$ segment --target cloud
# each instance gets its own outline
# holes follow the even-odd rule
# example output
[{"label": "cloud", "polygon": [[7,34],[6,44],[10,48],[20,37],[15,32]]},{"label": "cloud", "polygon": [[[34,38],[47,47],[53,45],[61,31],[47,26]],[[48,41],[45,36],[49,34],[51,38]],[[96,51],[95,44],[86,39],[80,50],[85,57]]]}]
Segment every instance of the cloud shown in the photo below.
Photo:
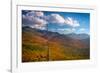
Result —
[{"label": "cloud", "polygon": [[40,11],[32,11],[30,12],[29,12],[25,15],[28,16],[35,16],[40,17],[44,16],[44,13]]},{"label": "cloud", "polygon": [[[65,25],[68,26],[72,27],[73,28],[81,26],[80,25],[78,21],[70,17],[65,18],[59,14],[55,13],[56,14],[53,13],[49,15],[45,15],[44,12],[40,11],[29,11],[31,12],[27,12],[27,13],[22,15],[22,24],[25,26],[29,26],[33,28],[41,29],[45,29],[48,24],[51,24],[49,25],[53,24],[57,24],[59,26],[64,26],[62,25],[66,26]],[[72,31],[71,29],[70,31]]]},{"label": "cloud", "polygon": [[85,28],[79,28],[78,32],[79,31],[81,33],[83,33],[87,31],[87,29]]},{"label": "cloud", "polygon": [[47,23],[47,21],[39,17],[43,17],[44,13],[43,15],[43,12],[38,12],[30,11],[32,12],[28,12],[26,15],[22,15],[22,24],[25,26],[31,26],[32,28],[43,29],[44,29]]},{"label": "cloud", "polygon": [[60,33],[63,34],[67,34],[75,32],[77,30],[74,28],[61,28],[57,29],[51,29],[51,31],[55,31]]},{"label": "cloud", "polygon": [[82,31],[80,32],[87,30],[84,28],[80,28],[79,31]]},{"label": "cloud", "polygon": [[65,20],[61,15],[57,14],[52,14],[48,16],[47,16],[46,20],[47,19],[49,23],[56,23],[62,25],[60,24],[64,24]]},{"label": "cloud", "polygon": [[46,27],[45,26],[41,26],[37,24],[35,24],[35,25],[30,27],[39,29],[43,30],[46,30]]},{"label": "cloud", "polygon": [[73,33],[77,30],[74,28],[60,28],[62,29],[57,29],[58,32],[62,34],[66,34]]},{"label": "cloud", "polygon": [[46,20],[50,23],[54,23],[60,25],[64,25],[72,27],[79,27],[80,25],[78,21],[70,17],[65,18],[58,14],[52,14],[50,15],[45,17]]},{"label": "cloud", "polygon": [[31,16],[23,16],[23,20],[22,20],[24,25],[36,25],[34,24],[40,25],[44,25],[48,23],[44,20],[37,17]]},{"label": "cloud", "polygon": [[76,27],[80,26],[79,22],[78,21],[73,19],[74,18],[69,17],[68,16],[66,20],[65,18],[65,23],[68,25],[72,27]]}]

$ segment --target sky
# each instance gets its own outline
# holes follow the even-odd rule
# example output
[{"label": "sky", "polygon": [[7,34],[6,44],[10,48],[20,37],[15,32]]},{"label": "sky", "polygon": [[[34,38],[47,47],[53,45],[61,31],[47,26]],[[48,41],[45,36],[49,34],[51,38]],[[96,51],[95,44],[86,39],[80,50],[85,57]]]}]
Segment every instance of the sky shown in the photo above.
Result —
[{"label": "sky", "polygon": [[89,34],[90,28],[90,14],[88,13],[82,13],[76,12],[78,13],[74,12],[58,12],[42,11],[26,10],[22,10],[22,26],[30,26],[30,27],[42,30],[49,30],[47,31],[57,32],[61,34],[78,33],[76,34],[84,33]]}]

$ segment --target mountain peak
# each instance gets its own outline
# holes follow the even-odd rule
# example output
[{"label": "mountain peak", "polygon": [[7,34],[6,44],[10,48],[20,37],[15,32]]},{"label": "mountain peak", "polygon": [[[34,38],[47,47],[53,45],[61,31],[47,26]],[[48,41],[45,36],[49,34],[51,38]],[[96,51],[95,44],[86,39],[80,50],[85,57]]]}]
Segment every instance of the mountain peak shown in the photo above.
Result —
[{"label": "mountain peak", "polygon": [[71,33],[66,35],[72,38],[79,39],[85,39],[89,38],[89,35],[85,33],[75,34],[77,33]]}]

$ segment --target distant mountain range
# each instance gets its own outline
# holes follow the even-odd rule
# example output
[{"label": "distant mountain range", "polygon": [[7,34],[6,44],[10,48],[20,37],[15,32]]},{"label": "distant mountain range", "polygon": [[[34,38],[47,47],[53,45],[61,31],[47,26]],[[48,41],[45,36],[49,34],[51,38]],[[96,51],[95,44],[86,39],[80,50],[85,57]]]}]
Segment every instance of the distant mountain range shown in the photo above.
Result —
[{"label": "distant mountain range", "polygon": [[67,35],[69,36],[69,37],[77,39],[86,39],[90,37],[88,34],[83,33],[79,34],[71,33]]},{"label": "distant mountain range", "polygon": [[[29,27],[25,26],[27,27],[22,27],[22,44],[24,44],[24,49],[26,48],[25,45],[29,44],[33,45],[36,44],[41,47],[44,48],[45,48],[46,44],[47,46],[48,47],[50,52],[51,52],[49,56],[49,60],[62,60],[66,59],[64,60],[69,59],[69,60],[72,59],[87,59],[89,58],[90,42],[90,36],[87,34],[78,34],[72,33],[64,35],[65,34],[60,34],[57,32],[53,32],[45,30],[41,30]],[[25,54],[23,53],[23,62],[27,60],[24,60],[27,58],[24,56]]]},{"label": "distant mountain range", "polygon": [[[27,32],[25,31],[30,32],[33,34],[38,33],[36,34],[39,34],[34,36],[39,36],[51,42],[52,40],[52,42],[57,41],[61,43],[66,43],[66,45],[68,40],[69,43],[67,44],[72,43],[73,43],[73,47],[75,43],[76,45],[77,43],[80,44],[84,45],[85,43],[85,45],[89,44],[89,42],[90,36],[87,34],[85,34],[81,33],[83,34],[78,34],[72,33],[64,35],[65,34],[60,34],[57,32],[53,32],[45,30],[42,30],[33,28],[26,26],[28,27],[24,27],[22,28],[23,32]],[[84,43],[83,44],[83,42],[84,42]],[[83,46],[82,45],[82,47],[83,47]],[[86,47],[87,47],[87,46],[86,45]],[[89,46],[88,45],[88,47],[89,47]]]}]

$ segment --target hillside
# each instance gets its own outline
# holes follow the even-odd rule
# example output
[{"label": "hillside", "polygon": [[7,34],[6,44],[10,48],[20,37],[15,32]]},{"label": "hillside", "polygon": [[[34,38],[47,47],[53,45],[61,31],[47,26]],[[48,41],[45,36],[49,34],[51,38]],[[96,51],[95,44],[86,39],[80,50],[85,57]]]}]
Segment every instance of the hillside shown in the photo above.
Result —
[{"label": "hillside", "polygon": [[23,27],[22,30],[22,62],[27,62],[42,61],[49,61],[64,60],[74,60],[85,59],[89,59],[90,43],[90,39],[88,34],[71,34],[63,35],[65,34],[60,34],[57,32],[53,32],[45,30],[41,30],[33,28],[27,27]]}]

